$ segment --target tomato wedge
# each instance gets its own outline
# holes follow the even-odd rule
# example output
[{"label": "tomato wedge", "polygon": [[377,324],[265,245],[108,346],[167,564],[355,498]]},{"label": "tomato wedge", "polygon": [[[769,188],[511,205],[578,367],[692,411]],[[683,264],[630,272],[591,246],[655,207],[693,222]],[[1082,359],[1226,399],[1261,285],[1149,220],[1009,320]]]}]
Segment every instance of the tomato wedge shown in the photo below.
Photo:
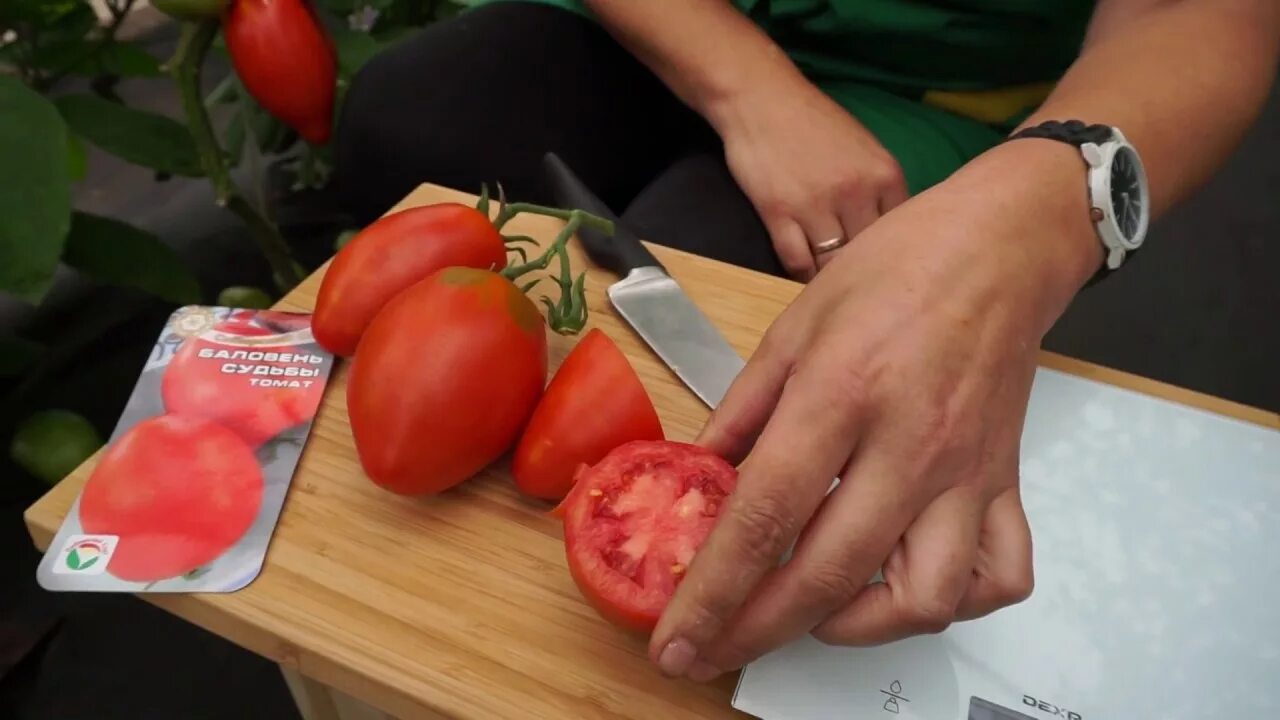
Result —
[{"label": "tomato wedge", "polygon": [[563,503],[566,551],[570,573],[585,598],[603,617],[620,627],[642,633],[651,632],[697,551],[712,530],[737,480],[737,471],[723,459],[698,446],[666,440],[630,442],[615,449],[594,466],[581,468],[576,485]]},{"label": "tomato wedge", "polygon": [[598,329],[591,329],[578,343],[557,371],[524,431],[514,454],[512,472],[518,488],[530,496],[551,500],[563,499],[573,485],[578,466],[595,464],[615,447],[634,440],[660,440],[665,437],[658,415],[639,378],[625,356],[608,336]]}]

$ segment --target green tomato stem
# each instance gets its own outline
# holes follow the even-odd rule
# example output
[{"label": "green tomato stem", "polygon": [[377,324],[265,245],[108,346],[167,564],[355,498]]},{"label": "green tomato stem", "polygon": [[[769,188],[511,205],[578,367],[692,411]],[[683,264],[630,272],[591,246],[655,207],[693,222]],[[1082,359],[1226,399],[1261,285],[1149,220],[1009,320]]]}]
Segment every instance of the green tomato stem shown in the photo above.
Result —
[{"label": "green tomato stem", "polygon": [[[585,325],[587,316],[585,296],[585,272],[574,279],[567,247],[568,241],[590,216],[581,210],[566,211],[567,221],[564,227],[542,255],[532,260],[508,267],[500,273],[509,280],[513,281],[530,272],[547,269],[555,258],[559,260],[558,276],[554,279],[561,290],[558,302],[554,302],[546,295],[538,299],[547,309],[547,321],[550,328],[559,334],[572,335],[581,331]],[[521,292],[527,292],[536,284],[536,280],[520,286]],[[524,251],[517,246],[515,250]]]},{"label": "green tomato stem", "polygon": [[518,214],[525,213],[554,217],[568,222],[576,212],[581,219],[581,223],[610,235],[614,233],[614,226],[611,221],[585,212],[581,210],[569,210],[544,206],[528,203],[511,203],[503,206],[494,222],[495,227],[501,230],[505,224]]}]

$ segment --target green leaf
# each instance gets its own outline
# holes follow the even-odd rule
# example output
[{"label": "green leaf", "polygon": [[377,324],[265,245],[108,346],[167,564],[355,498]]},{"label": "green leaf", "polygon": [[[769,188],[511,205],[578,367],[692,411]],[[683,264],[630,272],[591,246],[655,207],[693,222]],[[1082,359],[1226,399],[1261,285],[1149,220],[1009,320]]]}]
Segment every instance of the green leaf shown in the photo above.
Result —
[{"label": "green leaf", "polygon": [[83,179],[87,171],[87,151],[82,141],[67,128],[66,134],[67,152],[67,169],[69,181],[76,182]]},{"label": "green leaf", "polygon": [[319,5],[328,11],[336,15],[342,16],[347,15],[353,12],[360,6],[366,4],[360,0],[320,0]]},{"label": "green leaf", "polygon": [[90,4],[82,0],[6,0],[0,7],[0,21],[8,21],[25,24],[35,28],[42,39],[41,46],[53,41],[61,41],[73,38],[82,38],[99,24],[97,16]]},{"label": "green leaf", "polygon": [[0,156],[4,171],[0,173],[0,288],[34,303],[41,299],[51,283],[70,224],[71,197],[68,167],[67,129],[55,108],[49,101],[13,77],[0,76]]},{"label": "green leaf", "polygon": [[237,108],[227,123],[221,143],[227,155],[229,166],[233,168],[238,166],[243,156],[246,137],[246,129],[243,111]]},{"label": "green leaf", "polygon": [[331,34],[338,54],[340,75],[344,78],[349,79],[369,60],[384,48],[369,34],[343,26],[334,27]]},{"label": "green leaf", "polygon": [[287,139],[290,134],[290,129],[255,102],[252,102],[249,118],[248,127],[262,154],[274,154],[285,149]]},{"label": "green leaf", "polygon": [[0,378],[10,378],[19,375],[38,360],[44,352],[44,347],[39,343],[14,335],[2,335],[0,339]]},{"label": "green leaf", "polygon": [[133,42],[115,41],[84,61],[72,66],[71,72],[81,74],[109,74],[124,77],[154,77],[163,74],[159,60],[148,52],[140,45]]},{"label": "green leaf", "polygon": [[203,172],[193,140],[184,125],[166,116],[130,108],[93,95],[77,94],[58,98],[55,102],[65,121],[77,134],[105,151],[130,162],[162,172],[193,177],[201,176]]},{"label": "green leaf", "polygon": [[135,288],[180,305],[196,303],[201,299],[199,283],[173,250],[151,234],[121,221],[76,211],[62,260],[69,265],[103,282]]},{"label": "green leaf", "polygon": [[162,74],[160,62],[140,45],[132,42],[116,41],[100,46],[94,41],[77,38],[71,38],[48,45],[42,45],[32,64],[47,72],[58,72],[83,76],[102,75],[114,75],[122,77],[154,77]]},{"label": "green leaf", "polygon": [[456,16],[468,7],[468,2],[457,2],[449,0],[442,0],[437,6],[434,20],[441,20],[450,18]]}]

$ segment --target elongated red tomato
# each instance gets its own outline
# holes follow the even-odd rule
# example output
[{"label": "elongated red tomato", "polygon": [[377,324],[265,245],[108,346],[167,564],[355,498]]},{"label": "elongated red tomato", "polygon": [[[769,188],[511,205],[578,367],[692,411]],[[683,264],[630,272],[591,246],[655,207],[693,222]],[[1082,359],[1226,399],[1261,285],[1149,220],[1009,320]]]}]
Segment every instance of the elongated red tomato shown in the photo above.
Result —
[{"label": "elongated red tomato", "polygon": [[328,141],[331,130],[337,73],[337,57],[332,42],[307,0],[233,0],[223,23],[224,39],[236,73],[247,90],[269,113],[296,131],[311,144],[320,145]]},{"label": "elongated red tomato", "polygon": [[262,472],[252,449],[231,430],[203,418],[163,415],[140,421],[107,449],[85,485],[79,504],[80,521],[85,533],[118,535],[118,545],[107,566],[108,572],[123,580],[148,582],[182,575],[214,560],[243,537],[257,516],[264,488]]},{"label": "elongated red tomato", "polygon": [[511,283],[496,272],[454,266],[439,272],[401,292],[375,316],[360,341],[347,384],[348,411],[360,462],[369,478],[386,489],[405,495],[440,492],[476,474],[512,446],[542,393],[547,371],[546,327],[537,307]]},{"label": "elongated red tomato", "polygon": [[562,499],[573,485],[575,473],[580,465],[594,465],[612,449],[627,442],[638,440],[662,440],[664,435],[658,415],[641,382],[623,354],[608,336],[598,329],[592,329],[579,342],[560,366],[534,412],[515,451],[512,468],[517,487],[530,496],[552,500]]},{"label": "elongated red tomato", "polygon": [[408,209],[380,218],[352,238],[334,258],[324,276],[318,295],[313,322],[313,334],[323,347],[338,355],[349,356],[354,353],[362,333],[379,310],[398,293],[444,268],[454,266],[501,270],[506,265],[506,251],[503,238],[485,215],[477,209],[456,203],[445,203]]},{"label": "elongated red tomato", "polygon": [[571,576],[588,602],[606,619],[623,628],[645,633],[651,632],[696,553],[713,528],[737,480],[736,470],[721,458],[695,445],[670,441],[639,441],[618,446],[594,466],[582,468],[575,486],[563,503],[566,552]]}]

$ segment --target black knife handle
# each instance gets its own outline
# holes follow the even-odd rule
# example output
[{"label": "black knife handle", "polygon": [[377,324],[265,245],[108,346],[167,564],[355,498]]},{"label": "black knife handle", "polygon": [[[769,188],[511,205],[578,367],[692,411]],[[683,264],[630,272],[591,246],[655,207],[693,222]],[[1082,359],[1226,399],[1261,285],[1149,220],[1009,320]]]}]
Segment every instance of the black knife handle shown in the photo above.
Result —
[{"label": "black knife handle", "polygon": [[611,209],[595,196],[567,165],[554,152],[548,152],[544,157],[544,167],[557,205],[566,209],[580,209],[614,222],[614,234],[610,236],[598,230],[584,226],[579,228],[577,235],[590,259],[596,264],[624,277],[633,269],[644,267],[664,268],[637,236],[625,227]]}]

